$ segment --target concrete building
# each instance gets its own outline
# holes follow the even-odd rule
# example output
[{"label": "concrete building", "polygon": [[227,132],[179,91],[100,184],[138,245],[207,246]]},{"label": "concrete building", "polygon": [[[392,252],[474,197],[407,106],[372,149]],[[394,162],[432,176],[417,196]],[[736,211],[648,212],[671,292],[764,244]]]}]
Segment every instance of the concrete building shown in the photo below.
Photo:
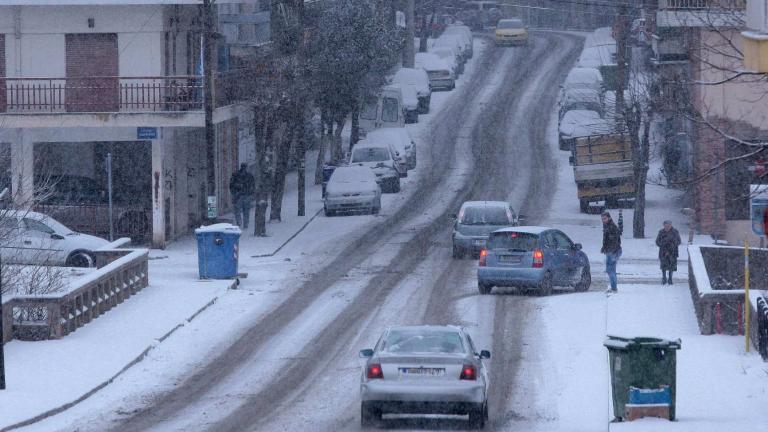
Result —
[{"label": "concrete building", "polygon": [[[226,44],[220,43],[214,90],[215,155],[206,155],[201,56],[202,0],[0,0],[0,159],[5,156],[0,172],[17,205],[35,204],[42,179],[84,177],[106,187],[106,154],[112,154],[115,203],[128,209],[114,220],[118,234],[144,227],[156,248],[197,226],[207,215],[206,160],[215,157],[216,205],[219,214],[230,207],[228,179],[239,162],[247,158],[245,141],[252,140],[246,105],[239,103],[244,75],[227,72]],[[69,218],[97,226],[96,213],[85,211]],[[238,1],[216,0],[228,11],[239,11]]]}]

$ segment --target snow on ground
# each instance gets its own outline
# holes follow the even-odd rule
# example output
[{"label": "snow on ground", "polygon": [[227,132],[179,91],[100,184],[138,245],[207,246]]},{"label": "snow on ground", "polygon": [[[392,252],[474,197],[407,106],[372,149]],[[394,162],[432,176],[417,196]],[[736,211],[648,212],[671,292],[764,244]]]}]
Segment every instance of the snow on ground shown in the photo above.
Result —
[{"label": "snow on ground", "polygon": [[[654,185],[647,185],[646,239],[632,239],[632,209],[624,210],[623,255],[618,264],[619,292],[607,297],[603,292],[606,286],[603,255],[599,253],[603,236],[599,214],[580,214],[572,170],[568,163],[568,153],[557,149],[557,117],[554,113],[550,126],[549,141],[558,164],[553,170],[558,176],[550,217],[542,223],[561,229],[577,242],[581,242],[592,264],[593,288],[587,293],[569,293],[535,300],[536,306],[530,325],[531,331],[525,334],[520,356],[524,361],[517,378],[523,393],[536,396],[511,402],[510,410],[516,415],[510,422],[514,429],[537,431],[587,432],[601,430],[643,432],[673,431],[694,432],[749,430],[768,423],[768,413],[764,408],[768,386],[768,368],[755,351],[745,353],[743,336],[700,336],[687,281],[687,253],[682,245],[675,286],[662,286],[654,241],[663,220],[671,219],[686,243],[688,235],[687,218],[681,214],[681,196],[679,192]],[[633,422],[613,423],[607,350],[603,345],[606,335],[663,337],[682,340],[682,348],[677,353],[677,421],[642,419]],[[712,243],[707,237],[697,236],[694,243]],[[658,163],[651,168],[651,175],[658,173]],[[619,212],[611,209],[615,220]]]},{"label": "snow on ground", "polygon": [[[93,427],[93,422],[110,421],[109,415],[116,407],[127,410],[135,409],[184,378],[186,372],[202,365],[244,331],[255,321],[293,293],[305,276],[334,258],[340,249],[332,246],[351,241],[373,224],[382,222],[399,208],[414,191],[420,172],[419,167],[402,180],[402,193],[382,195],[382,214],[326,218],[322,214],[321,187],[311,184],[315,164],[308,162],[306,216],[297,218],[297,176],[292,172],[287,179],[281,222],[269,222],[266,238],[254,237],[245,229],[241,238],[239,271],[249,274],[236,289],[226,289],[233,281],[198,281],[196,239],[191,235],[173,242],[164,250],[152,250],[150,254],[150,286],[123,305],[61,340],[30,343],[13,341],[5,347],[10,391],[0,392],[0,406],[14,408],[0,410],[0,429],[74,400],[115,375],[149,346],[153,347],[141,362],[129,369],[105,388],[69,410],[24,429],[46,431],[83,421]],[[334,316],[330,308],[344,306],[363,285],[358,278],[315,302],[321,308],[307,313],[310,318],[286,332],[308,338]],[[419,164],[429,164],[428,123],[454,100],[458,91],[433,94],[430,114],[420,116],[419,123],[406,126],[417,144]],[[269,362],[305,344],[293,338],[280,347],[270,346],[271,355],[263,360]],[[459,90],[475,72],[474,60],[456,85]],[[378,256],[365,265],[374,268],[388,260],[387,256]],[[178,331],[160,343],[158,339],[179,325]],[[485,43],[478,40],[474,49],[477,55],[485,48]],[[215,303],[189,321],[194,314],[215,299]],[[51,382],[66,391],[51,391]],[[314,162],[317,153],[310,153],[307,161]],[[56,356],[60,352],[72,353],[71,357]],[[115,329],[129,329],[115,337]],[[72,368],[61,365],[79,364]],[[423,215],[425,222],[431,215]]]}]

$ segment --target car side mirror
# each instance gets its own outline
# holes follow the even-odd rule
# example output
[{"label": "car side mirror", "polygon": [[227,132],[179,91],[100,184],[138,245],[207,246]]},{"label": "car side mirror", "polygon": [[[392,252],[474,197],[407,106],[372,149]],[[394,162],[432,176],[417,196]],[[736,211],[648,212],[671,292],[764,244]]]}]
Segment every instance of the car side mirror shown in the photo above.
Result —
[{"label": "car side mirror", "polygon": [[578,243],[576,243],[573,245],[573,249],[579,251],[577,250],[582,250],[582,244]]},{"label": "car side mirror", "polygon": [[480,358],[483,359],[489,359],[491,358],[491,354],[490,351],[486,350],[482,350],[480,353]]},{"label": "car side mirror", "polygon": [[61,235],[56,233],[52,233],[50,236],[51,239],[58,240],[63,240],[64,238],[65,237]]},{"label": "car side mirror", "polygon": [[373,349],[362,349],[361,351],[360,349],[359,356],[362,358],[368,358],[372,357],[374,352]]}]

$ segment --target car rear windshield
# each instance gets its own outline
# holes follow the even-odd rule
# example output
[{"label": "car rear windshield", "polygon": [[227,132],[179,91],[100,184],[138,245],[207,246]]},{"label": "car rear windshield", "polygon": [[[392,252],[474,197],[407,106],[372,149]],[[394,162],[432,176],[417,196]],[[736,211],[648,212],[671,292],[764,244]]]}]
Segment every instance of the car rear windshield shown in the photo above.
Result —
[{"label": "car rear windshield", "polygon": [[466,207],[460,216],[460,223],[464,225],[509,225],[512,221],[505,208],[501,207]]},{"label": "car rear windshield", "polygon": [[518,20],[503,20],[498,23],[498,28],[503,29],[519,29],[524,27],[522,21]]},{"label": "car rear windshield", "polygon": [[500,249],[526,251],[531,251],[537,248],[538,242],[538,235],[529,233],[511,232],[492,233],[488,245],[488,249]]},{"label": "car rear windshield", "polygon": [[387,149],[383,148],[362,148],[353,150],[353,155],[351,161],[352,163],[369,162],[379,162],[386,161],[390,159]]},{"label": "car rear windshield", "polygon": [[458,332],[452,331],[428,331],[415,329],[413,330],[394,330],[390,331],[382,346],[381,351],[387,353],[405,354],[410,353],[443,353],[448,354],[465,352],[464,346],[461,338]]}]

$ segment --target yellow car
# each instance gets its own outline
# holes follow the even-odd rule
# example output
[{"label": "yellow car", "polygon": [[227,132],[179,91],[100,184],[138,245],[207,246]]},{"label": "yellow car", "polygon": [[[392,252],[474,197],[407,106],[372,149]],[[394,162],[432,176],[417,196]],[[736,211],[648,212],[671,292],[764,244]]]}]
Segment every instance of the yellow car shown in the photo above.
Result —
[{"label": "yellow car", "polygon": [[497,24],[495,32],[495,41],[497,46],[500,45],[525,44],[527,45],[529,36],[528,33],[528,27],[523,24],[522,20],[518,19],[501,19]]}]

